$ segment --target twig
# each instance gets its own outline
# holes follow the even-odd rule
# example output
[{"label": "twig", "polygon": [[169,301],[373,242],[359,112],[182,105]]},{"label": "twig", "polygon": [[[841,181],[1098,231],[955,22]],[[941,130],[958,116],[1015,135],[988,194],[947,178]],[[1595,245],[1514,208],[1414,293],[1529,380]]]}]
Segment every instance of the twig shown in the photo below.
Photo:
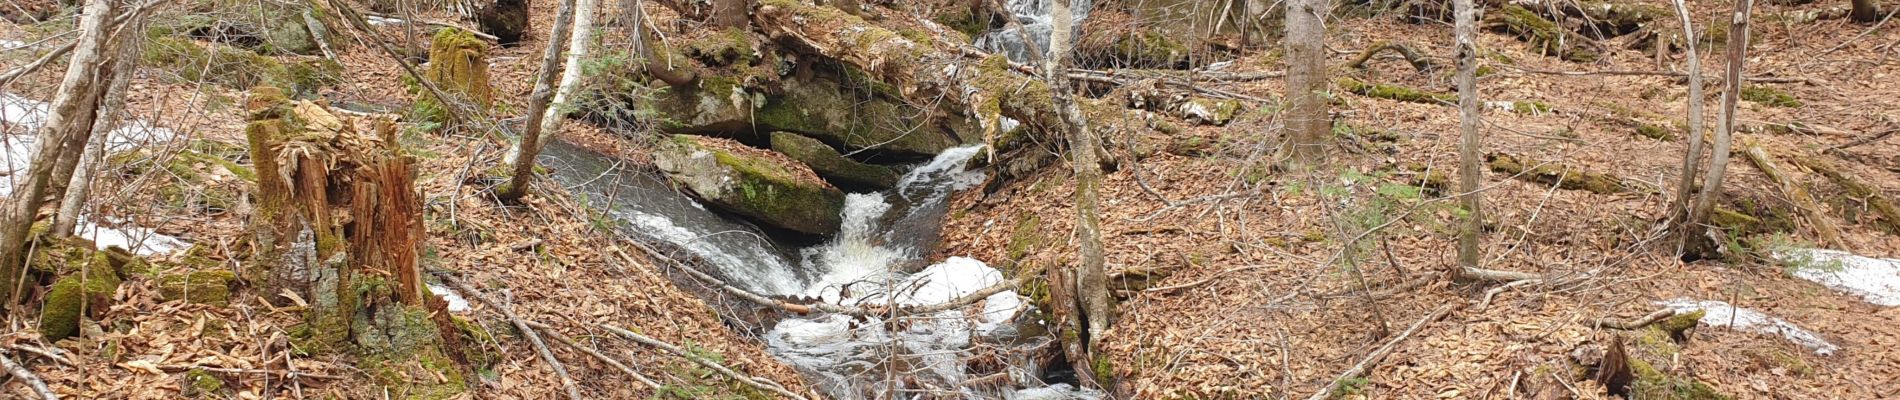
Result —
[{"label": "twig", "polygon": [[300,377],[333,380],[347,379],[344,376],[287,371],[263,369],[232,368],[188,365],[159,365],[157,369],[173,372],[195,370],[234,374],[258,374],[284,376],[292,379]]},{"label": "twig", "polygon": [[434,26],[452,28],[469,33],[482,39],[492,42],[499,42],[499,38],[493,35],[469,28],[446,22],[420,19],[410,20],[386,14],[371,12],[363,13],[368,16],[373,16],[388,21],[395,21],[386,23],[416,23]]},{"label": "twig", "polygon": [[1408,338],[1429,323],[1441,319],[1456,307],[1457,303],[1441,306],[1431,314],[1411,325],[1407,330],[1375,350],[1357,364],[1341,374],[1317,392],[1307,398],[1310,400],[1323,400],[1331,397],[1335,388],[1339,387],[1343,380],[1366,373],[1370,368],[1378,362],[1399,343]]},{"label": "twig", "polygon": [[720,364],[695,355],[677,346],[608,324],[601,324],[600,327],[624,338],[661,349],[700,365],[704,366],[743,384],[770,391],[785,397],[797,400],[806,400],[804,397],[788,390],[780,384],[762,377],[753,377],[738,373]]},{"label": "twig", "polygon": [[50,359],[63,365],[72,366],[76,366],[73,362],[66,358],[58,348],[43,348],[20,343],[15,343],[8,346],[13,349],[30,353],[46,358]]},{"label": "twig", "polygon": [[1868,135],[1864,137],[1842,144],[1829,147],[1821,151],[1825,153],[1839,154],[1844,149],[1851,147],[1863,145],[1884,139],[1900,132],[1900,128],[1895,129],[1890,129],[1883,132]]},{"label": "twig", "polygon": [[1595,321],[1595,326],[1623,330],[1631,330],[1640,329],[1654,323],[1676,315],[1676,311],[1668,308],[1663,308],[1636,319],[1625,321],[1619,320],[1608,317],[1600,318]]},{"label": "twig", "polygon": [[525,321],[526,323],[539,329],[550,337],[583,353],[591,356],[631,376],[636,380],[649,388],[657,390],[662,386],[622,363],[610,357],[591,348],[582,345],[544,323],[533,321]]},{"label": "twig", "polygon": [[552,368],[560,380],[570,399],[575,400],[582,400],[577,384],[541,338],[527,322],[516,315],[510,308],[504,307],[459,279],[449,274],[439,272],[435,274],[446,283],[458,290],[502,314],[514,324],[532,344],[536,351]]},{"label": "twig", "polygon": [[1497,295],[1512,288],[1538,283],[1542,281],[1541,279],[1525,279],[1512,281],[1506,284],[1495,287],[1486,291],[1483,298],[1478,306],[1478,310],[1488,309],[1488,307]]},{"label": "twig", "polygon": [[12,359],[11,355],[3,351],[0,351],[0,365],[4,367],[10,375],[23,382],[31,388],[44,400],[58,400],[59,398],[47,385],[42,379],[31,371]]}]

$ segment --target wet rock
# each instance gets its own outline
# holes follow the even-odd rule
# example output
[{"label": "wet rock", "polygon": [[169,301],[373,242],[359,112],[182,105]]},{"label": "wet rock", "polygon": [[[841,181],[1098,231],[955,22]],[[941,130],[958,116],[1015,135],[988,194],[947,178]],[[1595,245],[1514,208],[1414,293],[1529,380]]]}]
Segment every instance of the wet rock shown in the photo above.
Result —
[{"label": "wet rock", "polygon": [[942,116],[943,112],[928,112],[879,95],[863,96],[840,89],[844,86],[823,77],[807,81],[793,79],[783,82],[782,93],[772,99],[754,115],[758,126],[778,130],[797,132],[852,151],[870,149],[875,153],[919,158],[937,154],[943,150],[976,138],[977,127],[966,118],[931,118],[932,114]]},{"label": "wet rock", "polygon": [[787,160],[719,148],[706,144],[709,139],[691,136],[675,135],[673,139],[661,145],[655,153],[655,164],[675,183],[686,188],[706,203],[766,225],[807,234],[832,235],[839,229],[845,193],[804,172],[803,167]]},{"label": "wet rock", "polygon": [[786,155],[810,167],[813,171],[826,179],[842,186],[855,186],[879,190],[892,188],[900,177],[898,173],[886,167],[861,163],[846,157],[821,141],[816,139],[789,132],[774,132],[771,136],[771,146],[773,150]]}]

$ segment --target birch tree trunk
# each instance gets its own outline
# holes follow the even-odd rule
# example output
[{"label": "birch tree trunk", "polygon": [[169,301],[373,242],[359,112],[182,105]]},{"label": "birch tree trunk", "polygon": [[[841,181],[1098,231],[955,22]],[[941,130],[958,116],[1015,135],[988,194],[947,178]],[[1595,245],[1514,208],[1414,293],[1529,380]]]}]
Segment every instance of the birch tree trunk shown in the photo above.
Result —
[{"label": "birch tree trunk", "polygon": [[[578,87],[583,73],[581,63],[588,53],[588,42],[592,39],[594,28],[594,16],[599,4],[600,0],[576,0],[572,30],[568,41],[566,59],[559,84],[547,109],[543,112],[536,149],[544,148],[558,133],[560,126],[564,122],[573,94]],[[538,152],[526,153],[518,141],[514,149],[505,156],[504,164],[513,165],[526,156],[531,162]]]},{"label": "birch tree trunk", "polygon": [[[1683,35],[1686,49],[1688,77],[1687,120],[1688,131],[1685,135],[1688,141],[1688,148],[1683,160],[1681,175],[1678,182],[1678,190],[1670,208],[1671,217],[1679,221],[1674,229],[1679,234],[1691,232],[1689,221],[1690,207],[1690,197],[1694,191],[1694,183],[1699,171],[1704,142],[1703,129],[1703,93],[1701,67],[1692,21],[1684,0],[1674,0],[1673,5],[1682,25]],[[1683,252],[1686,241],[1679,240],[1677,250],[1678,256]]]},{"label": "birch tree trunk", "polygon": [[[37,217],[55,168],[61,157],[76,157],[88,137],[99,95],[93,77],[101,63],[107,25],[113,8],[107,0],[87,0],[80,18],[80,34],[66,73],[51,104],[51,112],[41,126],[37,140],[39,146],[25,178],[13,187],[5,214],[0,221],[0,293],[6,293],[7,305],[17,304],[25,268],[23,254],[31,227]],[[68,149],[70,136],[79,136],[79,145]]]},{"label": "birch tree trunk", "polygon": [[113,48],[108,67],[100,73],[100,78],[109,82],[100,82],[107,85],[83,154],[78,158],[49,233],[66,237],[72,235],[83,207],[89,197],[92,181],[110,133],[120,126],[119,115],[123,107],[129,82],[134,77],[140,61],[146,36],[138,33],[145,32],[146,21],[141,12],[134,11],[137,15],[129,15],[121,31],[131,33],[119,35],[112,40]]},{"label": "birch tree trunk", "polygon": [[1327,100],[1320,93],[1326,89],[1327,81],[1324,56],[1325,30],[1322,22],[1328,6],[1327,0],[1287,0],[1285,14],[1286,36],[1282,39],[1285,48],[1287,67],[1286,83],[1289,103],[1285,126],[1288,139],[1282,158],[1301,168],[1314,166],[1324,162],[1326,138],[1330,135],[1330,120]]},{"label": "birch tree trunk", "polygon": [[548,39],[549,44],[543,55],[541,66],[531,99],[524,131],[516,143],[517,151],[514,158],[520,162],[514,163],[508,182],[496,190],[497,197],[505,202],[512,202],[524,197],[533,174],[533,161],[540,148],[544,120],[552,100],[555,72],[561,68],[561,57],[573,24],[576,0],[562,0]]},{"label": "birch tree trunk", "polygon": [[[1692,230],[1695,236],[1706,236],[1708,215],[1715,198],[1719,194],[1731,153],[1734,113],[1737,106],[1742,80],[1742,72],[1749,40],[1748,24],[1753,0],[1736,0],[1728,38],[1727,60],[1722,101],[1713,147],[1708,177],[1704,181],[1687,223],[1699,227]],[[1685,232],[1683,240],[1690,240],[1690,232]],[[1707,241],[1698,239],[1693,243],[1701,243]],[[1704,253],[1706,249],[1695,249]]]},{"label": "birch tree trunk", "polygon": [[[1065,72],[1070,55],[1073,18],[1069,0],[1053,0],[1052,5],[1052,26],[1049,57],[1044,60],[1044,77],[1050,88],[1070,143],[1070,155],[1076,182],[1075,207],[1077,212],[1076,239],[1078,243],[1079,262],[1076,282],[1078,299],[1086,327],[1084,331],[1085,349],[1092,352],[1110,326],[1113,313],[1106,285],[1105,258],[1100,229],[1098,196],[1102,175],[1096,153],[1101,145],[1073,97],[1073,90]],[[1103,377],[1094,377],[1097,387],[1107,387],[1109,383],[1100,381]],[[1092,364],[1093,359],[1072,361]]]},{"label": "birch tree trunk", "polygon": [[1454,0],[1456,56],[1457,69],[1456,82],[1459,92],[1460,126],[1459,154],[1460,160],[1460,205],[1466,212],[1459,234],[1458,259],[1459,273],[1454,274],[1457,280],[1466,280],[1466,271],[1477,269],[1479,264],[1483,220],[1482,195],[1479,190],[1481,182],[1480,149],[1480,99],[1475,85],[1476,73],[1475,22],[1477,11],[1473,0]]}]

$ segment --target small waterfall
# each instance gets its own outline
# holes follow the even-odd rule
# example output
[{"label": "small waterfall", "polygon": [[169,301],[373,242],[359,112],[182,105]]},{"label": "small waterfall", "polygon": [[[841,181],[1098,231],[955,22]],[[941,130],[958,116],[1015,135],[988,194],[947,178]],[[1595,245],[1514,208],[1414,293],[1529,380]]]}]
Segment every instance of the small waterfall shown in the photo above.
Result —
[{"label": "small waterfall", "polygon": [[[1052,4],[1049,0],[1006,0],[1005,5],[1009,12],[1015,15],[1032,41],[1036,42],[1036,48],[1046,51],[1049,47],[1049,38],[1053,29],[1050,11]],[[976,39],[976,46],[988,51],[1003,54],[1012,61],[1027,62],[1029,57],[1021,35],[1007,28],[987,32]],[[1073,0],[1071,4],[1073,22],[1071,38],[1079,38],[1082,24],[1092,8],[1092,0]]]}]

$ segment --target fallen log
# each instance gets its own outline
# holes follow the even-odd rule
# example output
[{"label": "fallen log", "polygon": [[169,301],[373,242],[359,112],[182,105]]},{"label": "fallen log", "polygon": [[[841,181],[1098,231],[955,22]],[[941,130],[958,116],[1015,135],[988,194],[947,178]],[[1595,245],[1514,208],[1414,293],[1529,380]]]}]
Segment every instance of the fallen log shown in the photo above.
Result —
[{"label": "fallen log", "polygon": [[1789,158],[1798,166],[1819,173],[1847,191],[1849,195],[1866,203],[1882,220],[1875,225],[1890,234],[1900,234],[1900,209],[1877,187],[1868,184],[1857,179],[1842,168],[1818,155],[1806,155]]},{"label": "fallen log", "polygon": [[1834,246],[1838,249],[1851,251],[1841,237],[1838,229],[1827,216],[1824,209],[1818,204],[1803,185],[1787,174],[1761,144],[1752,138],[1744,138],[1741,143],[1743,148],[1743,154],[1777,186],[1784,196],[1788,198],[1816,230],[1823,243]]}]

